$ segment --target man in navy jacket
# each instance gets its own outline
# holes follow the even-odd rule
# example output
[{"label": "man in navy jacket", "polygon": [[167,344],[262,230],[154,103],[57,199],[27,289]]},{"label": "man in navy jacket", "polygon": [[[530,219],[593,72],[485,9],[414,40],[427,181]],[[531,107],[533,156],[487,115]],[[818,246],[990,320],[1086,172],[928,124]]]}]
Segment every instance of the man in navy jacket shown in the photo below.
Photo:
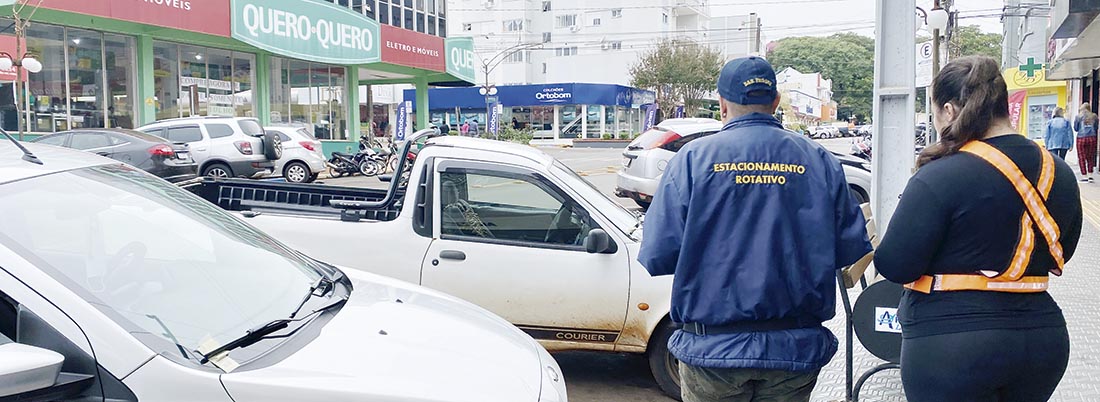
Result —
[{"label": "man in navy jacket", "polygon": [[762,58],[750,57],[730,61],[721,72],[718,85],[724,129],[719,133],[686,144],[670,162],[646,218],[639,261],[653,275],[674,275],[671,319],[683,327],[670,338],[669,349],[680,361],[682,395],[685,401],[808,401],[820,370],[837,351],[837,338],[820,324],[835,315],[836,269],[852,264],[871,251],[861,211],[851,196],[839,161],[819,144],[784,129],[773,115],[779,103],[774,69]]}]

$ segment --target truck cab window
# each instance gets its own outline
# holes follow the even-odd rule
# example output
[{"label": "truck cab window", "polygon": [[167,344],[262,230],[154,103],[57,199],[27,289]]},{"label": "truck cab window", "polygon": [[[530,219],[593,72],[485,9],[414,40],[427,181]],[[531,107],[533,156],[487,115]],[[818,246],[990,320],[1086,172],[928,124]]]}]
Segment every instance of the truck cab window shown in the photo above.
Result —
[{"label": "truck cab window", "polygon": [[527,243],[537,245],[582,246],[585,237],[593,226],[585,212],[571,200],[532,176],[498,175],[460,171],[448,171],[440,174],[442,235]]}]

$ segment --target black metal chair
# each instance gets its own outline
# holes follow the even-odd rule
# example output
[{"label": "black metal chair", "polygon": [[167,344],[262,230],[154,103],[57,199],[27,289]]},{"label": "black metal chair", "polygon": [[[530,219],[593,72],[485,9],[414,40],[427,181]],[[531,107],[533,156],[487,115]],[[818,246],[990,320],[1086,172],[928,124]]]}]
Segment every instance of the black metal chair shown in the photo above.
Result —
[{"label": "black metal chair", "polygon": [[[860,390],[873,375],[891,369],[900,369],[901,329],[897,321],[897,309],[903,288],[899,285],[883,280],[875,275],[868,281],[867,272],[875,253],[872,251],[851,266],[837,270],[837,278],[845,314],[846,337],[845,342],[845,401],[858,402]],[[875,356],[885,361],[860,375],[859,379],[853,383],[854,360],[853,355],[854,343],[857,336],[864,347]],[[876,224],[873,218],[868,204],[863,204],[862,208],[867,224],[867,231],[873,246],[877,247],[879,243]],[[853,306],[847,290],[854,288],[858,284],[862,289]]]}]

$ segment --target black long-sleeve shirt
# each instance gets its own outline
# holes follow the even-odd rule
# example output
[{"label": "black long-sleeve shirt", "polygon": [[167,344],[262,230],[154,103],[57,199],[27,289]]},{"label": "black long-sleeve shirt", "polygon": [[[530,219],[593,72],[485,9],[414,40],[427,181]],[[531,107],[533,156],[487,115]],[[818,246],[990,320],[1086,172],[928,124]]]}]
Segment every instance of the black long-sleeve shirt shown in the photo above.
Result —
[{"label": "black long-sleeve shirt", "polygon": [[[1025,205],[1009,180],[987,162],[973,155],[960,152],[923,166],[909,182],[875,256],[875,267],[886,279],[899,283],[910,283],[925,274],[969,274],[981,270],[1004,271],[1011,261],[1019,238],[1021,217],[1025,210]],[[902,299],[899,313],[905,338],[988,329],[1032,328],[1065,325],[1061,311],[1048,293],[1013,293],[982,291],[954,291],[925,294],[907,290]],[[1060,230],[1065,260],[1069,261],[1078,245],[1082,222],[1082,212],[1079,189],[1071,168],[1061,159],[1055,158],[1055,180],[1046,204]],[[1041,167],[1041,150],[1035,143],[1020,135],[1006,135],[984,141],[1007,155],[1033,184],[1037,182]],[[1027,271],[1027,275],[1043,275],[1055,265],[1042,234],[1035,228],[1035,246]],[[1055,279],[1050,286],[1058,286]]]}]

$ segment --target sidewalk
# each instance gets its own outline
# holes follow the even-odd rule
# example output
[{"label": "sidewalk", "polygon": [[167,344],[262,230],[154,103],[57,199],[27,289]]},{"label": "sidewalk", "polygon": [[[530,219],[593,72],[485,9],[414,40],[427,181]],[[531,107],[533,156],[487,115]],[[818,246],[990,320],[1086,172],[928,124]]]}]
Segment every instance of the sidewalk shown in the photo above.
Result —
[{"label": "sidewalk", "polygon": [[[1052,280],[1050,292],[1063,310],[1067,322],[1071,340],[1071,353],[1069,367],[1051,401],[1062,402],[1100,400],[1100,299],[1092,285],[1100,282],[1100,270],[1095,269],[1100,265],[1100,182],[1094,183],[1079,183],[1085,215],[1080,242],[1072,259],[1067,265],[1064,276]],[[839,337],[841,348],[830,364],[823,369],[811,400],[815,402],[842,401],[844,397],[844,338],[845,334],[842,308],[838,299],[837,318],[824,324]],[[905,401],[898,371],[893,370],[876,374],[864,387],[860,396],[862,401]],[[857,380],[860,374],[882,362],[870,354],[856,341],[854,356],[854,375]],[[1079,174],[1076,153],[1071,153],[1065,157],[1070,166]],[[850,291],[850,297],[858,297],[858,291]]]}]

